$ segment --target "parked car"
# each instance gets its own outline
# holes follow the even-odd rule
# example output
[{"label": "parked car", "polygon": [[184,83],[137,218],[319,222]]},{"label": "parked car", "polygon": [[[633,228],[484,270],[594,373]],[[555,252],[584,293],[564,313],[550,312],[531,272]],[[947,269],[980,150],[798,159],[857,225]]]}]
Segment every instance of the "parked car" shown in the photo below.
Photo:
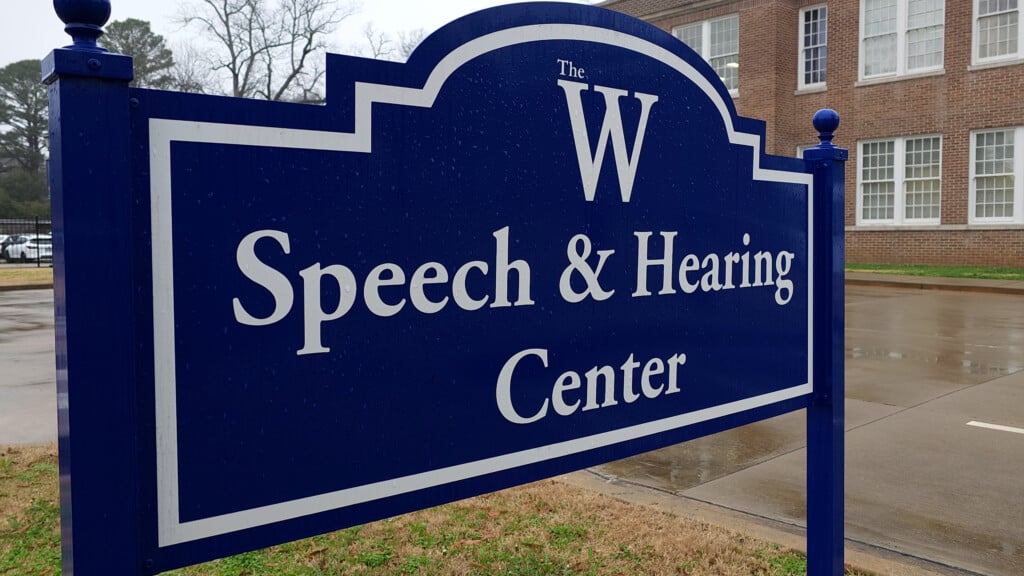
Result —
[{"label": "parked car", "polygon": [[25,262],[40,260],[47,261],[52,261],[52,237],[48,235],[19,235],[16,239],[4,249],[5,258],[9,261],[14,261],[18,260]]},{"label": "parked car", "polygon": [[12,244],[23,241],[24,234],[15,233],[15,234],[6,235],[0,238],[0,258],[10,261],[8,254],[8,249]]}]

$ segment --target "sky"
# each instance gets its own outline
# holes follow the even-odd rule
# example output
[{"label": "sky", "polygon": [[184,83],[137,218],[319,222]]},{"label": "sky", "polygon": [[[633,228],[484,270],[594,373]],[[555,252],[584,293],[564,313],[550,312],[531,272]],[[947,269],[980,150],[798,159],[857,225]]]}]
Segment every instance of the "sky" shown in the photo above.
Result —
[{"label": "sky", "polygon": [[[344,21],[330,40],[338,52],[350,52],[349,48],[363,42],[363,28],[371,21],[376,30],[387,33],[393,37],[399,33],[424,28],[428,33],[461,16],[488,7],[512,3],[512,0],[362,0],[358,13]],[[57,18],[50,0],[4,0],[5,14],[0,20],[0,67],[15,61],[26,59],[42,59],[51,49],[69,44],[71,39],[63,32],[63,23]],[[112,8],[111,21],[133,18],[149,21],[154,32],[163,36],[172,49],[181,41],[193,38],[195,34],[191,29],[183,29],[174,21],[181,6],[195,0],[170,1],[164,0],[111,0]],[[592,3],[585,0],[568,0],[580,3]]]}]

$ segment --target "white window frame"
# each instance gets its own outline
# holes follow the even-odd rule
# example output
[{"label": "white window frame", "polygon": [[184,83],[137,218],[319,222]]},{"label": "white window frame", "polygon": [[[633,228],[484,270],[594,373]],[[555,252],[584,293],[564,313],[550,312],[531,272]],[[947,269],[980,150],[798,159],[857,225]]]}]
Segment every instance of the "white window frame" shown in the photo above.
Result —
[{"label": "white window frame", "polygon": [[[699,26],[701,27],[701,47],[689,46],[699,54],[710,64],[711,57],[710,53],[711,43],[711,24],[731,19],[735,19],[737,32],[736,61],[737,68],[739,64],[739,14],[731,14],[726,16],[680,25],[672,28],[672,32],[674,36],[682,42],[679,33],[682,29]],[[727,88],[730,95],[734,97],[738,96],[739,90],[739,78],[737,69],[737,84],[735,88]],[[721,57],[724,55],[717,55],[714,57]]]},{"label": "white window frame", "polygon": [[1016,12],[1018,17],[1017,28],[1017,51],[1003,55],[983,58],[980,55],[980,37],[979,22],[981,18],[979,14],[980,8],[980,0],[972,0],[972,65],[1000,64],[1005,63],[1015,63],[1024,59],[1024,1],[1018,1],[1017,8],[1008,10],[1007,13]]},{"label": "white window frame", "polygon": [[[798,34],[799,40],[798,67],[798,89],[800,90],[825,88],[827,84],[827,66],[828,58],[827,54],[828,44],[828,9],[826,4],[820,4],[800,9],[799,14]],[[825,65],[825,73],[826,79],[818,82],[807,83],[805,75],[806,56],[806,52],[809,47],[805,45],[806,37],[804,32],[805,18],[806,14],[815,10],[824,10],[824,33],[825,41],[820,47],[824,49],[826,54],[823,60]]]},{"label": "white window frame", "polygon": [[[861,226],[888,225],[893,226],[924,226],[941,224],[942,188],[942,156],[944,145],[944,139],[941,134],[922,134],[911,136],[873,139],[858,141],[857,152],[856,225]],[[938,208],[939,216],[932,218],[906,218],[906,183],[911,180],[906,177],[906,145],[908,141],[928,139],[939,138],[939,203]],[[866,144],[893,142],[893,162],[894,201],[892,219],[866,219],[863,214],[863,174],[864,148]]]},{"label": "white window frame", "polygon": [[[865,15],[866,1],[860,0],[859,5],[858,75],[860,81],[867,81],[883,79],[892,79],[907,76],[925,75],[944,72],[945,50],[945,30],[943,22],[943,45],[942,61],[939,65],[910,69],[908,67],[907,39],[908,33],[908,0],[896,0],[896,71],[870,75],[865,75],[865,69],[867,64],[865,50],[865,29],[866,19]],[[939,0],[943,7],[943,21],[945,17],[945,6],[946,0]]]},{"label": "white window frame", "polygon": [[[968,224],[1024,224],[1024,126],[1010,127],[1003,127],[973,130],[970,134],[970,148],[969,171],[970,185],[968,215]],[[1012,131],[1014,136],[1013,176],[1014,180],[1013,199],[1013,214],[1008,217],[976,217],[977,189],[976,181],[977,177],[976,155],[977,143],[977,135],[1004,131]]]}]

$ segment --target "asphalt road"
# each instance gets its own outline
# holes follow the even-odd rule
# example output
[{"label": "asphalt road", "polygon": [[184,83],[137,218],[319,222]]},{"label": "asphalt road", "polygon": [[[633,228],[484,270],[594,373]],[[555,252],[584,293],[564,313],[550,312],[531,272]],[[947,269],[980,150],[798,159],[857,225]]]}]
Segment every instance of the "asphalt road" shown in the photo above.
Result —
[{"label": "asphalt road", "polygon": [[[849,539],[970,572],[996,576],[1024,575],[1024,296],[928,290],[852,286],[847,288],[846,373],[847,394],[846,534]],[[703,503],[793,525],[805,525],[805,419],[799,412],[600,467],[600,472]],[[56,438],[56,404],[54,380],[52,290],[0,291],[0,444],[48,442]]]}]

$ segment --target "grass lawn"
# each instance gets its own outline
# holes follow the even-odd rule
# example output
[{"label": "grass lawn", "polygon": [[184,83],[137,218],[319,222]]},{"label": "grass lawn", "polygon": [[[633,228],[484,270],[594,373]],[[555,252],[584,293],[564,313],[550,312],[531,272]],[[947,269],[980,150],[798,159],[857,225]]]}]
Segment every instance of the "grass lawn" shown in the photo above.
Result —
[{"label": "grass lawn", "polygon": [[[702,522],[687,520],[639,505],[630,504],[557,481],[548,480],[171,572],[178,576],[252,576],[403,575],[607,575],[638,576],[643,575],[802,576],[807,572],[804,555]],[[34,576],[60,574],[60,543],[56,446],[0,446],[0,574]]]},{"label": "grass lawn", "polygon": [[0,265],[0,287],[9,286],[32,285],[52,285],[53,279],[53,268],[47,265],[40,267],[28,267]]},{"label": "grass lawn", "polygon": [[858,271],[915,276],[1009,280],[1024,280],[1024,268],[977,267],[967,266],[898,265],[846,263],[846,271]]}]

